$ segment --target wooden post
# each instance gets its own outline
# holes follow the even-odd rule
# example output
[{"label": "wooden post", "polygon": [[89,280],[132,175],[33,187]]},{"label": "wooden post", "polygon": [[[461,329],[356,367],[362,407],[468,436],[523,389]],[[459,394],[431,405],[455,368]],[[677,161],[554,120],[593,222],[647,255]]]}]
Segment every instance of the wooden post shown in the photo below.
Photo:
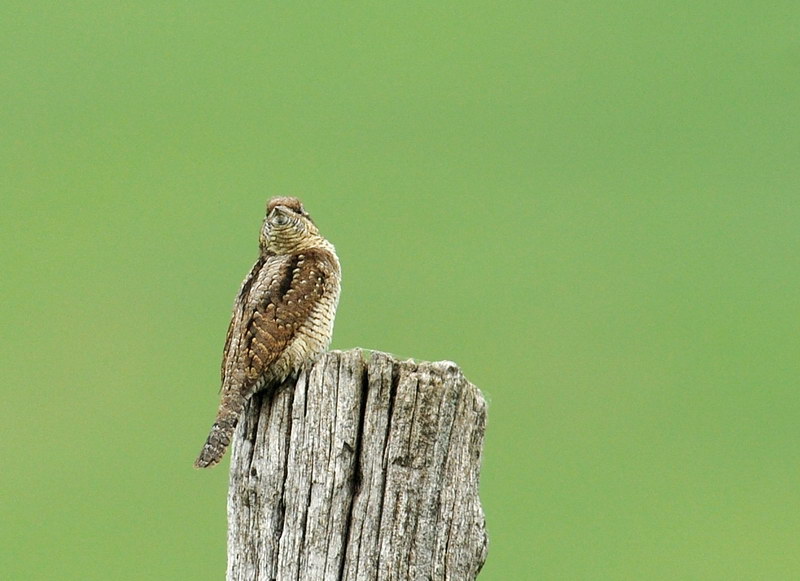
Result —
[{"label": "wooden post", "polygon": [[228,581],[355,580],[465,581],[475,579],[486,558],[487,538],[477,489],[487,406],[478,389],[467,381],[454,363],[399,361],[384,353],[373,352],[367,362],[361,350],[325,353],[308,371],[301,373],[295,385],[286,385],[272,394],[257,394],[248,406],[233,438],[228,505]]}]

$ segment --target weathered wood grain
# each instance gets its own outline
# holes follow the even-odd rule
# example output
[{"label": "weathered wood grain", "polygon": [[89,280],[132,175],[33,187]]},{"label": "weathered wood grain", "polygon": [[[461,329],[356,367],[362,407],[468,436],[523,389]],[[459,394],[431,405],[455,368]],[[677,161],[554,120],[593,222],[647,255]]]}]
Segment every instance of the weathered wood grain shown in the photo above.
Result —
[{"label": "weathered wood grain", "polygon": [[284,385],[273,394],[257,394],[250,402],[237,429],[232,448],[228,505],[228,581],[472,580],[476,577],[486,558],[487,538],[477,490],[487,407],[478,389],[467,381],[454,363],[398,361],[388,354],[353,351],[327,353],[300,375],[295,385]]}]

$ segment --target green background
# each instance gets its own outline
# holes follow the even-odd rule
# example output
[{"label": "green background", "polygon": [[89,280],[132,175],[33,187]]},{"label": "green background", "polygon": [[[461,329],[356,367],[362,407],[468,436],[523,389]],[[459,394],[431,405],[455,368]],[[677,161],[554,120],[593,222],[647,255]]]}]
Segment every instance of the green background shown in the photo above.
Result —
[{"label": "green background", "polygon": [[800,259],[800,5],[796,2],[599,1],[378,3],[26,2],[0,7],[0,169],[2,274],[0,397],[0,578],[9,580],[222,579],[224,570],[227,467],[201,472],[191,468],[216,409],[219,361],[233,297],[257,254],[257,237],[266,199],[275,194],[299,195],[339,252],[345,277],[333,348],[367,347],[421,359],[457,361],[491,401],[481,486],[491,547],[481,579],[800,579]]}]

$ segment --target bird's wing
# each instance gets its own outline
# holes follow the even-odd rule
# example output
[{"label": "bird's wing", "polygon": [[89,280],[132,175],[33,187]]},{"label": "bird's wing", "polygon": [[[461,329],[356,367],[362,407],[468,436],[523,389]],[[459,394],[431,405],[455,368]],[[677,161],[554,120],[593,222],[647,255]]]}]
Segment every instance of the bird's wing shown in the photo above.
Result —
[{"label": "bird's wing", "polygon": [[[331,264],[324,251],[309,250],[284,257],[269,258],[264,268],[272,272],[265,277],[261,277],[249,290],[247,301],[247,316],[242,327],[241,354],[248,381],[256,382],[281,355],[303,324],[307,322],[325,293],[327,277],[332,276]],[[270,264],[274,259],[278,262]]]},{"label": "bird's wing", "polygon": [[265,266],[266,258],[260,257],[243,281],[236,299],[234,305],[232,316],[227,330],[221,366],[221,380],[224,385],[227,366],[230,360],[235,354],[231,353],[232,339],[237,323],[241,324],[242,320],[246,315],[244,312],[248,296],[253,286],[259,278]]},{"label": "bird's wing", "polygon": [[235,310],[232,317],[227,330],[225,343],[223,351],[223,356],[222,360],[220,374],[221,372],[221,380],[224,384],[225,377],[226,367],[226,362],[228,361],[230,348],[231,346],[231,341],[234,325],[236,318],[236,312]]}]

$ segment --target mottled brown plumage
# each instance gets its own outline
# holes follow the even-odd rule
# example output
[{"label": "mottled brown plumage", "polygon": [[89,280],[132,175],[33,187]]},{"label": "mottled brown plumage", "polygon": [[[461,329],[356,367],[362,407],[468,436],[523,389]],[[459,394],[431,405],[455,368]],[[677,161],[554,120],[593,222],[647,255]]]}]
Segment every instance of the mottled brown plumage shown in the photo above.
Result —
[{"label": "mottled brown plumage", "polygon": [[275,197],[270,200],[260,236],[260,256],[243,283],[236,300],[225,343],[221,372],[222,385],[220,406],[209,436],[195,464],[199,468],[211,466],[219,462],[227,448],[246,402],[258,390],[275,387],[327,349],[331,339],[334,317],[340,290],[340,266],[333,245],[322,237],[300,201],[291,197]]}]

